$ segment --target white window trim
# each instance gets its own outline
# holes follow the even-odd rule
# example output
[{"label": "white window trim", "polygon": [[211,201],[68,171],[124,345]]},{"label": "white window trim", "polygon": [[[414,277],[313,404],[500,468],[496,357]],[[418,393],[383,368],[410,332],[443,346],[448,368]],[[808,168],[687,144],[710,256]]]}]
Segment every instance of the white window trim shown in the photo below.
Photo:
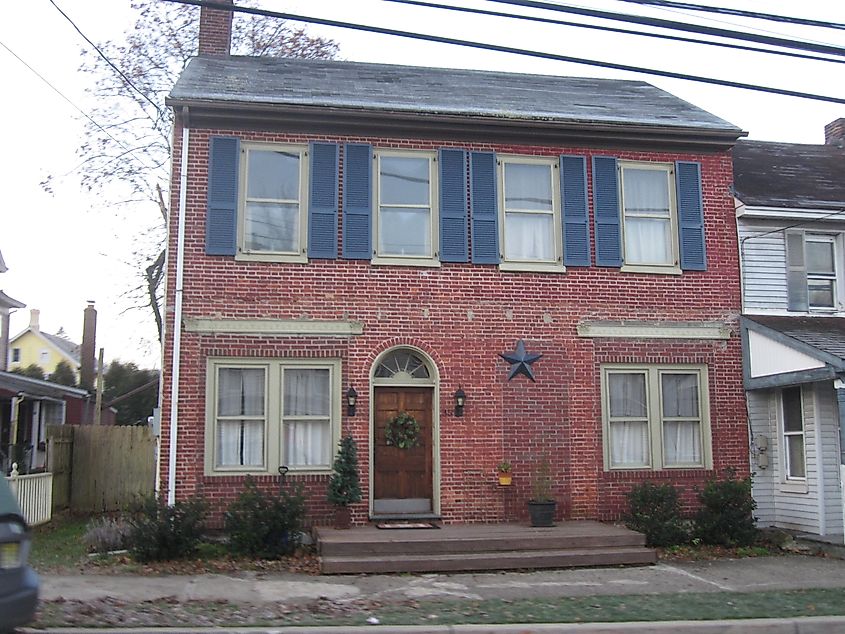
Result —
[{"label": "white window trim", "polygon": [[[604,471],[640,471],[644,470],[667,471],[689,469],[713,469],[710,415],[708,366],[699,364],[606,364],[601,366],[601,395]],[[612,466],[611,459],[609,401],[608,376],[613,373],[641,373],[646,375],[646,395],[649,441],[649,463],[641,466]],[[697,464],[664,465],[663,428],[662,401],[660,391],[662,374],[693,373],[698,374],[699,406],[700,423],[699,427],[702,461]]]},{"label": "white window trim", "polygon": [[[807,444],[806,423],[804,389],[800,386],[796,386],[799,393],[801,420],[801,432],[787,432],[785,422],[785,405],[783,396],[784,390],[780,391],[778,395],[778,431],[780,438],[781,456],[780,460],[781,472],[781,485],[783,489],[791,492],[806,493],[808,489],[807,466]],[[790,476],[790,461],[787,443],[787,436],[802,436],[804,461],[804,477]]]},{"label": "white window trim", "polygon": [[[278,475],[278,469],[283,463],[284,450],[282,385],[283,369],[328,369],[330,374],[331,399],[330,418],[332,451],[329,464],[324,467],[290,467],[289,474],[325,474],[331,472],[341,432],[342,399],[341,390],[341,359],[312,359],[290,358],[260,359],[252,358],[214,357],[208,359],[206,377],[206,407],[204,468],[206,476],[244,475]],[[265,368],[265,418],[264,443],[264,467],[216,467],[217,437],[215,423],[217,400],[217,373],[220,368]]]},{"label": "white window trim", "polygon": [[[843,291],[843,277],[839,261],[842,251],[842,235],[807,231],[804,234],[805,267],[807,278],[807,300],[808,312],[817,313],[834,313],[843,311],[842,299],[845,295]],[[833,254],[834,272],[832,278],[817,275],[812,277],[806,264],[807,245],[809,241],[820,242],[830,242],[833,246]],[[833,280],[833,307],[810,306],[809,287],[811,278],[818,279]]]},{"label": "white window trim", "polygon": [[[525,271],[559,273],[564,272],[561,215],[560,173],[559,159],[555,157],[525,156],[518,155],[497,155],[498,223],[499,230],[500,260],[499,269],[505,271]],[[506,232],[505,186],[505,163],[540,165],[550,166],[551,170],[554,259],[545,261],[507,259],[505,246]]]},{"label": "white window trim", "polygon": [[[682,271],[680,267],[680,251],[678,235],[678,213],[675,182],[676,177],[674,164],[670,163],[641,162],[633,161],[618,161],[618,168],[618,192],[620,208],[620,235],[623,260],[622,271],[636,273],[654,273],[674,275],[681,275]],[[626,264],[625,253],[626,242],[625,234],[624,173],[626,169],[651,170],[667,172],[667,184],[669,192],[670,218],[669,240],[672,253],[673,263],[667,264]]]},{"label": "white window trim", "polygon": [[[437,153],[432,151],[395,150],[381,149],[376,149],[374,153],[373,184],[372,237],[373,257],[370,263],[378,265],[393,265],[423,267],[440,267],[439,254],[439,190]],[[379,254],[379,235],[381,202],[380,197],[380,163],[381,157],[418,158],[429,158],[429,186],[431,245],[431,257],[420,256],[384,255]]]},{"label": "white window trim", "polygon": [[[237,232],[237,246],[236,260],[306,263],[308,262],[307,250],[308,232],[309,154],[307,145],[303,145],[251,142],[241,142],[240,151]],[[245,210],[247,195],[247,183],[248,155],[249,151],[275,151],[296,152],[300,153],[299,216],[299,239],[297,252],[281,252],[248,250],[244,248],[245,232]]]}]

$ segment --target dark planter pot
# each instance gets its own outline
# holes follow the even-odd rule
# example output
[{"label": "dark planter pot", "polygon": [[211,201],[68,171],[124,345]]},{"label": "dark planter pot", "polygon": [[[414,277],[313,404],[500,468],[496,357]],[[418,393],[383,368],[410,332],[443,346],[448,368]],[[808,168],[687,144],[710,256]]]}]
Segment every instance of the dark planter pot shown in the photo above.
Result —
[{"label": "dark planter pot", "polygon": [[339,529],[350,529],[351,525],[351,510],[346,506],[336,506],[334,514],[334,528]]},{"label": "dark planter pot", "polygon": [[528,501],[528,507],[531,525],[533,527],[550,527],[554,526],[554,518],[556,507],[556,501],[544,501],[540,502],[534,501]]}]

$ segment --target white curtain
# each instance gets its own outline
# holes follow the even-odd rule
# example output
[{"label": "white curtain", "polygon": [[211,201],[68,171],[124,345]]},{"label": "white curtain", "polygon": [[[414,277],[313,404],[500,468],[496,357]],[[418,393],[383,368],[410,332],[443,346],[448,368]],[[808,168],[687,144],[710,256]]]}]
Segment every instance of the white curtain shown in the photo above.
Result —
[{"label": "white curtain", "polygon": [[610,426],[611,440],[611,462],[613,466],[643,466],[649,463],[648,422],[612,422]]},{"label": "white curtain", "polygon": [[292,466],[324,466],[330,464],[331,448],[331,440],[330,425],[328,421],[285,421],[285,464]]},{"label": "white curtain", "polygon": [[667,172],[659,170],[625,169],[623,174],[625,219],[624,220],[625,246],[625,262],[631,264],[670,264],[672,260],[670,233],[671,226],[668,181]]},{"label": "white curtain", "polygon": [[[608,375],[611,448],[611,463],[615,466],[643,466],[649,463],[648,411],[646,393],[646,376],[642,373],[612,373]],[[635,419],[642,420],[612,420],[616,418]]]},{"label": "white curtain", "polygon": [[629,264],[670,264],[672,260],[672,253],[670,245],[670,219],[656,219],[626,218],[624,226],[625,238],[625,262]]},{"label": "white curtain", "polygon": [[221,368],[219,372],[218,389],[218,419],[217,424],[218,466],[259,466],[263,465],[264,440],[264,370],[259,368],[252,369],[236,368]]},{"label": "white curtain", "polygon": [[[702,464],[701,450],[699,397],[698,390],[698,376],[694,374],[661,374],[661,380],[664,454],[664,460],[667,465]],[[696,420],[665,420],[687,418]]]},{"label": "white curtain", "polygon": [[701,464],[702,460],[701,452],[700,425],[697,421],[664,421],[663,427],[664,455],[665,465]]},{"label": "white curtain", "polygon": [[[285,464],[292,466],[330,465],[331,448],[331,436],[330,417],[331,407],[330,372],[326,369],[285,369],[284,374],[284,444]],[[309,420],[297,420],[298,417],[309,417]]]},{"label": "white curtain", "polygon": [[554,260],[553,190],[551,180],[551,169],[549,165],[517,163],[504,163],[505,235],[505,254],[507,259],[524,260]]},{"label": "white curtain", "polygon": [[554,260],[554,237],[553,218],[550,214],[507,213],[505,229],[505,254],[507,259],[520,260]]}]

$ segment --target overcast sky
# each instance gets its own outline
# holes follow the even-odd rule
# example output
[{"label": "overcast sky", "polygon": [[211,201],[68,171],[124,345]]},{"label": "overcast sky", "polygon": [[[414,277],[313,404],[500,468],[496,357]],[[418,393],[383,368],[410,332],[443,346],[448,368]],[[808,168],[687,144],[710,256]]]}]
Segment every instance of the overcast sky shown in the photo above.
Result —
[{"label": "overcast sky", "polygon": [[[84,111],[90,110],[92,77],[79,72],[80,51],[86,44],[48,0],[3,3],[0,13],[0,72],[4,87],[0,110],[4,131],[0,167],[3,196],[0,249],[10,270],[0,278],[0,289],[28,305],[12,316],[12,334],[29,325],[29,308],[40,308],[42,329],[54,333],[62,326],[73,340],[80,340],[85,300],[96,300],[98,311],[98,346],[104,346],[107,359],[133,360],[146,367],[158,367],[161,361],[150,311],[137,308],[126,292],[140,282],[133,252],[142,231],[153,222],[150,206],[121,212],[105,203],[119,198],[119,192],[83,192],[79,185],[77,148],[83,139],[82,115],[9,52],[7,46]],[[404,6],[379,0],[260,0],[264,8],[647,67],[741,81],[845,98],[845,65],[797,60],[776,56],[689,45],[560,26],[550,26]],[[741,127],[754,139],[803,143],[823,143],[823,125],[845,115],[845,106],[763,94],[584,66],[310,25],[309,30],[337,40],[343,60],[646,80]],[[572,4],[731,28],[769,33],[845,46],[845,31],[801,28],[773,22],[758,22],[727,16],[692,17],[686,13],[609,0],[574,0]],[[55,0],[93,41],[119,40],[136,20],[128,0]],[[756,10],[845,23],[845,3],[841,0],[768,1],[750,0],[701,0],[701,4]],[[445,3],[522,13],[518,7],[479,0],[441,0]],[[45,192],[39,183],[50,174],[58,176],[52,193]],[[558,19],[583,22],[584,18],[556,13]]]}]

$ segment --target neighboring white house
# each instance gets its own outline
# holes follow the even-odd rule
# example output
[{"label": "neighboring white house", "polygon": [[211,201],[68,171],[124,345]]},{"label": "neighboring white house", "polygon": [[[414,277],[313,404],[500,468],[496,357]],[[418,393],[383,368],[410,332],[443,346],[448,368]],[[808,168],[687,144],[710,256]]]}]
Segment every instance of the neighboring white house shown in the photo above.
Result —
[{"label": "neighboring white house", "polygon": [[826,145],[809,145],[740,141],[734,149],[734,176],[743,288],[742,338],[751,441],[751,464],[759,525],[785,528],[842,541],[845,480],[845,148],[845,118],[826,125]]}]

